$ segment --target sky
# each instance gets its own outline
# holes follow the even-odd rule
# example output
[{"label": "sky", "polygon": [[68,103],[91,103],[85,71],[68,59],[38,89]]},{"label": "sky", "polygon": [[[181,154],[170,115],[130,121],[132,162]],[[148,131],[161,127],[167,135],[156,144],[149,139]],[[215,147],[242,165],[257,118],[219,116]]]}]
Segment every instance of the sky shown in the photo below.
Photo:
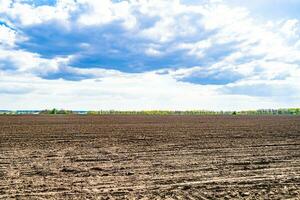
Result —
[{"label": "sky", "polygon": [[230,0],[69,0],[0,0],[0,109],[42,109],[59,108],[75,110],[202,110],[242,110],[270,108],[300,107],[300,0],[254,0],[250,1]]}]

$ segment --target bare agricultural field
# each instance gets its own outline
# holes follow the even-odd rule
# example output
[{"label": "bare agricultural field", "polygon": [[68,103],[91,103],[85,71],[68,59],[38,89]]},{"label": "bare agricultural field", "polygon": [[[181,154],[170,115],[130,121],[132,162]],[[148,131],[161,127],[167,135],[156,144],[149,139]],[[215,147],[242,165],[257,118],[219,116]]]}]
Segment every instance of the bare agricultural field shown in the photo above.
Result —
[{"label": "bare agricultural field", "polygon": [[276,116],[120,116],[115,115],[99,116],[59,115],[54,116],[46,115],[35,116],[0,116],[0,199],[300,199],[300,117]]}]

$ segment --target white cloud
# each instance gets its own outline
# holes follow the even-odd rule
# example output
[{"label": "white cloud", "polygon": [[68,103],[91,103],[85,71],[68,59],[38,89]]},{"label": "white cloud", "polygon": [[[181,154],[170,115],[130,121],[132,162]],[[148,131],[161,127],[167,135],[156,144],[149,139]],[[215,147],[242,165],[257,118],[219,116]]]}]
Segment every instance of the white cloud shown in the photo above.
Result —
[{"label": "white cloud", "polygon": [[17,38],[16,33],[15,31],[3,25],[0,25],[0,46],[4,46],[13,47],[15,44]]},{"label": "white cloud", "polygon": [[150,56],[160,56],[162,53],[158,50],[151,47],[145,50],[147,51],[145,53]]},{"label": "white cloud", "polygon": [[[61,107],[73,109],[223,109],[241,109],[273,107],[299,106],[300,56],[300,27],[298,18],[270,22],[258,20],[245,8],[228,6],[225,1],[205,1],[201,4],[188,5],[177,0],[129,1],[113,2],[109,0],[100,1],[88,0],[60,0],[53,6],[36,6],[19,1],[8,1],[0,0],[0,16],[7,25],[0,25],[0,89],[1,102],[0,107],[17,108],[24,104],[30,108]],[[73,66],[72,61],[82,58],[87,58],[86,64],[105,59],[112,59],[102,65],[86,66],[82,63]],[[129,73],[121,72],[145,65],[147,70],[140,73]],[[63,31],[46,35],[49,22],[56,22],[48,27]],[[196,85],[188,81],[191,77],[199,80]],[[55,50],[62,51],[64,55],[55,55]],[[43,30],[42,34],[37,31],[32,34],[29,30]],[[225,79],[216,85],[214,80]],[[116,66],[106,66],[113,62],[117,62]],[[57,29],[56,23],[65,25]],[[54,50],[54,55],[46,55]],[[146,66],[152,62],[156,66]],[[125,65],[124,69],[118,67],[118,65]],[[66,81],[72,78],[78,81]]]},{"label": "white cloud", "polygon": [[107,109],[133,110],[146,109],[182,109],[180,110],[195,109],[230,110],[277,107],[285,107],[289,104],[285,102],[275,102],[272,98],[260,97],[250,97],[246,95],[223,95],[218,93],[210,88],[199,85],[195,85],[187,83],[180,83],[168,76],[161,76],[150,73],[142,75],[121,75],[100,79],[102,80],[93,79],[76,82],[72,81],[58,80],[44,80],[30,75],[22,76],[17,75],[9,76],[1,75],[0,82],[0,88],[4,88],[11,84],[16,88],[23,88],[24,90],[14,94],[2,93],[1,98],[0,107],[4,107],[10,109],[42,109],[55,107],[75,110],[80,109],[94,110]]},{"label": "white cloud", "polygon": [[98,1],[81,0],[79,3],[86,4],[88,8],[89,12],[82,15],[81,16],[79,19],[79,23],[86,25],[103,24],[111,22],[113,19],[113,13],[111,9],[112,3],[110,0]]},{"label": "white cloud", "polygon": [[282,33],[284,33],[286,38],[299,38],[300,34],[300,23],[298,19],[293,19],[285,21],[282,27]]},{"label": "white cloud", "polygon": [[207,39],[194,43],[181,43],[176,46],[175,49],[185,49],[189,51],[188,54],[193,56],[197,56],[199,58],[203,58],[205,55],[205,51],[211,47],[212,47],[212,43],[211,39]]},{"label": "white cloud", "polygon": [[4,12],[8,9],[9,9],[13,1],[11,0],[0,0],[0,12]]},{"label": "white cloud", "polygon": [[76,8],[74,0],[59,0],[55,7],[46,5],[36,7],[33,5],[28,4],[16,1],[17,2],[10,1],[10,3],[2,1],[0,5],[3,5],[3,10],[0,9],[0,13],[4,13],[12,20],[17,21],[23,25],[27,26],[44,23],[48,21],[56,20],[58,22],[63,24],[67,24],[70,16],[70,12],[74,11]]},{"label": "white cloud", "polygon": [[132,15],[130,11],[131,7],[127,1],[123,1],[116,3],[114,3],[109,0],[98,1],[88,0],[79,0],[78,3],[83,5],[88,8],[86,10],[82,15],[81,14],[78,20],[79,24],[86,26],[97,25],[104,25],[112,22],[113,21],[121,20],[124,27],[130,29],[134,28],[136,25],[136,18]]},{"label": "white cloud", "polygon": [[57,69],[57,66],[53,63],[55,63],[55,60],[49,60],[40,58],[38,54],[36,54],[20,50],[8,50],[0,49],[0,60],[2,63],[5,62],[9,62],[9,66],[6,66],[7,70],[11,67],[20,72],[33,72],[38,69],[46,72],[50,70]]}]

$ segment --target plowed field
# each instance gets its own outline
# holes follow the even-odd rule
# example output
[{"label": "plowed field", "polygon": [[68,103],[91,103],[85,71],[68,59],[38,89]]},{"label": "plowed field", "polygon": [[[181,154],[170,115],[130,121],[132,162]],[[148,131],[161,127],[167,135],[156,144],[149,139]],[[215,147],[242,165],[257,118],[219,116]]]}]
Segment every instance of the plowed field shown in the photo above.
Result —
[{"label": "plowed field", "polygon": [[300,117],[276,116],[82,116],[76,115],[38,116],[0,116],[0,199],[222,199],[300,199]]}]

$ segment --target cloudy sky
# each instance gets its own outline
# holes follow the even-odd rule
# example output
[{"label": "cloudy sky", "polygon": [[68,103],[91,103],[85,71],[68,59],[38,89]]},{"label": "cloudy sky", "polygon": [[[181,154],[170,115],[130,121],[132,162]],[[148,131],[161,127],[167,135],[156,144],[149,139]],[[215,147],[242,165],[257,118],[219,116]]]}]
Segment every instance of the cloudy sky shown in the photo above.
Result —
[{"label": "cloudy sky", "polygon": [[178,110],[200,109],[213,110],[231,110],[269,108],[300,107],[300,0],[254,0],[250,1],[228,0],[98,0],[0,0],[0,109],[31,109],[60,108],[78,110],[98,110],[102,109],[131,110],[161,109]]}]

